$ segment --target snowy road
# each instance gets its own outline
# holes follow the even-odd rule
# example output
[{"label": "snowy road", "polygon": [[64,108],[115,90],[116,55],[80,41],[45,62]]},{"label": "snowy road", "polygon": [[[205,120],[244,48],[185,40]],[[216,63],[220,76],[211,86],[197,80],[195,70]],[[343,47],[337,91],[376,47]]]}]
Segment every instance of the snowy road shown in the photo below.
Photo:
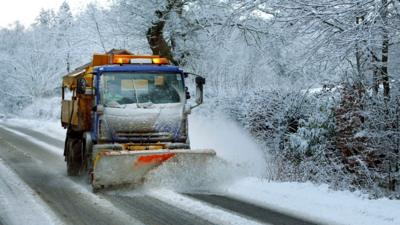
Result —
[{"label": "snowy road", "polygon": [[[150,193],[140,192],[128,196],[114,192],[94,194],[90,191],[90,186],[83,178],[73,179],[66,176],[65,165],[62,156],[63,141],[59,140],[35,131],[2,125],[0,129],[0,163],[13,170],[8,173],[13,173],[26,184],[26,188],[32,190],[31,198],[36,198],[36,203],[27,203],[26,198],[16,198],[13,204],[7,205],[0,203],[0,207],[6,208],[0,211],[0,223],[9,224],[18,224],[31,217],[39,217],[29,220],[32,224],[41,224],[45,223],[56,224],[313,224],[272,210],[253,205],[225,196],[201,194],[186,194],[172,193],[154,190]],[[43,209],[47,212],[36,212],[31,210],[31,214],[27,213],[10,215],[11,207],[18,205],[23,208],[24,203],[29,210],[33,204],[39,205],[36,210]],[[4,189],[9,178],[5,172],[1,171],[0,176],[0,190]],[[7,199],[3,190],[1,199]],[[24,195],[29,195],[26,190]],[[9,218],[13,216],[17,218]]]}]

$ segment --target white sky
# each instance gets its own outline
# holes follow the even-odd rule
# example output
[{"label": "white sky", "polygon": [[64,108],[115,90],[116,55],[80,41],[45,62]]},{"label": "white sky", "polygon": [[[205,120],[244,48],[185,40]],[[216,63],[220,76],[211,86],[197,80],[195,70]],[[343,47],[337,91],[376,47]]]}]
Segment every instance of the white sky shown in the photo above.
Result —
[{"label": "white sky", "polygon": [[[0,27],[6,27],[18,20],[24,25],[28,26],[33,23],[35,19],[39,14],[39,13],[42,8],[47,9],[51,8],[57,10],[64,0],[0,0]],[[71,8],[73,13],[76,13],[84,8],[88,3],[93,2],[97,2],[97,4],[101,4],[103,6],[107,5],[108,0],[66,0],[69,4]]]}]

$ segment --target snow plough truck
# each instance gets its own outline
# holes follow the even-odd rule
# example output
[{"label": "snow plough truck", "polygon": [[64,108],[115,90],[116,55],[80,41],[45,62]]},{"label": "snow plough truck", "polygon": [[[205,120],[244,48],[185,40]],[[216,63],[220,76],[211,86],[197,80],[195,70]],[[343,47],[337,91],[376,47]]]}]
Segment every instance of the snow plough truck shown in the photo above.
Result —
[{"label": "snow plough truck", "polygon": [[[64,151],[64,155],[67,166],[67,175],[72,176],[78,176],[87,172],[94,191],[113,186],[139,184],[143,182],[147,174],[162,164],[174,160],[206,160],[215,155],[215,151],[211,149],[194,150],[190,148],[190,143],[188,133],[188,116],[193,108],[203,103],[203,87],[205,80],[202,76],[185,72],[180,68],[171,64],[167,59],[154,55],[135,55],[126,50],[112,50],[104,54],[94,54],[92,61],[63,76],[62,89],[61,124],[67,130]],[[189,79],[193,82],[196,96],[193,105],[189,105],[190,92],[187,83]]]}]

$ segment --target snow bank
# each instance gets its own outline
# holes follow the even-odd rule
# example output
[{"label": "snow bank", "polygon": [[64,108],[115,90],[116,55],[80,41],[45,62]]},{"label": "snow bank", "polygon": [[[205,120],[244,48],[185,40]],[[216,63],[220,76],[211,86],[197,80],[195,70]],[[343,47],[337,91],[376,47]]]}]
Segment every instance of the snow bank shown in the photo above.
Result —
[{"label": "snow bank", "polygon": [[5,165],[0,158],[0,169],[1,173],[0,180],[0,224],[17,224],[15,225],[24,224],[40,225],[53,224],[63,224],[54,213],[32,189],[21,180],[18,177],[12,170]]},{"label": "snow bank", "polygon": [[329,189],[328,185],[315,185],[311,183],[301,183],[289,182],[285,183],[271,182],[256,178],[245,178],[237,181],[224,189],[224,193],[228,194],[240,199],[262,205],[305,218],[330,224],[374,225],[389,225],[400,224],[400,200],[394,200],[384,199],[371,200],[367,198],[359,193],[352,193],[348,191],[336,191]]}]

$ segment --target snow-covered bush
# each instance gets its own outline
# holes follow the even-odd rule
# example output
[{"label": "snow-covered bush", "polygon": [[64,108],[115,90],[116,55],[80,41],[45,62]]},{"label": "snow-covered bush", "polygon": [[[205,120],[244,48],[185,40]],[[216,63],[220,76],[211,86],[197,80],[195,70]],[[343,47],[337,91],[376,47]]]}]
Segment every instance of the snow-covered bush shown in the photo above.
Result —
[{"label": "snow-covered bush", "polygon": [[276,179],[287,180],[299,175],[299,173],[293,174],[294,170],[292,166],[297,164],[304,157],[300,157],[298,149],[288,148],[288,143],[295,147],[296,141],[303,147],[303,141],[295,138],[294,134],[299,130],[299,122],[306,118],[309,105],[308,92],[300,90],[296,92],[281,90],[265,91],[267,90],[260,90],[252,93],[232,99],[231,102],[225,110],[229,112],[231,116],[237,120],[257,139],[259,143],[263,145],[267,155],[272,156],[275,163],[275,167],[276,171],[275,176]]},{"label": "snow-covered bush", "polygon": [[[397,86],[392,91],[389,98],[370,91],[364,91],[360,97],[359,92],[349,91],[354,88],[350,88],[342,94],[344,96],[340,109],[345,110],[337,115],[343,118],[338,126],[343,131],[341,135],[337,135],[337,149],[341,152],[344,163],[348,172],[353,176],[351,186],[369,191],[373,196],[378,197],[386,196],[399,198],[399,164],[400,134],[399,129],[400,125],[399,120],[400,116],[399,103],[399,92]],[[359,100],[348,101],[356,96]],[[359,101],[358,105],[353,103]],[[352,104],[352,108],[347,106]]]},{"label": "snow-covered bush", "polygon": [[334,182],[338,171],[338,161],[337,157],[334,153],[334,149],[332,143],[332,138],[335,134],[335,125],[334,116],[332,110],[337,102],[334,90],[322,90],[315,93],[311,93],[306,96],[307,100],[304,109],[302,117],[298,123],[298,128],[296,132],[288,134],[284,141],[284,147],[281,155],[277,155],[283,162],[288,160],[292,163],[286,165],[285,170],[282,174],[292,180],[306,181],[310,180],[316,182],[326,182],[330,183]]},{"label": "snow-covered bush", "polygon": [[324,88],[316,91],[286,91],[282,90],[270,91],[261,90],[238,97],[219,97],[215,100],[209,100],[214,103],[212,107],[221,109],[227,112],[247,129],[265,148],[266,153],[273,158],[275,169],[274,177],[279,180],[292,181],[312,181],[318,183],[327,183],[337,189],[361,189],[369,193],[373,196],[394,196],[398,195],[400,134],[400,108],[399,104],[400,98],[397,94],[388,101],[369,92],[365,93],[360,102],[356,99],[359,92],[343,84],[331,89]]}]

